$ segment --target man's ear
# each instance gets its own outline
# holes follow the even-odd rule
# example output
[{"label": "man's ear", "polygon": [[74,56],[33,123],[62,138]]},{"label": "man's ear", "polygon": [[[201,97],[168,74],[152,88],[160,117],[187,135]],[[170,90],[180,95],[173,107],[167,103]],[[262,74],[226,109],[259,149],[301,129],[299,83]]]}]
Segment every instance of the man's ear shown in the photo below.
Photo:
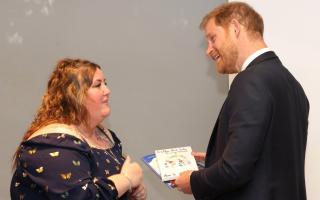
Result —
[{"label": "man's ear", "polygon": [[239,37],[241,30],[241,25],[237,19],[232,19],[230,23],[230,27],[232,32],[234,33],[237,38]]}]

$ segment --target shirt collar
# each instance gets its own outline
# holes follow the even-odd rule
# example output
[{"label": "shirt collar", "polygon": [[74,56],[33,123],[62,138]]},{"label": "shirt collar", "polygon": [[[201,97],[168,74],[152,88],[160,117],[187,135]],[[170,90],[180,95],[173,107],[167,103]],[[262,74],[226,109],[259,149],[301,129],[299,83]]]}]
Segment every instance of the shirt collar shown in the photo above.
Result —
[{"label": "shirt collar", "polygon": [[253,60],[262,54],[266,52],[271,51],[270,48],[266,47],[268,48],[263,48],[255,52],[248,57],[245,61],[242,66],[241,71],[244,71]]}]

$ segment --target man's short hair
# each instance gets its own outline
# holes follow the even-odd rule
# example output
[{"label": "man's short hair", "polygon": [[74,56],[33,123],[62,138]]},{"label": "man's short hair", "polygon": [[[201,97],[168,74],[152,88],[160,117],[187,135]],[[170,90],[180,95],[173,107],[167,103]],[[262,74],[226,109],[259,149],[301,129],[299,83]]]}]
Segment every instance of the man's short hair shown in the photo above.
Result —
[{"label": "man's short hair", "polygon": [[214,18],[216,25],[221,26],[225,28],[227,28],[232,19],[236,19],[242,25],[246,28],[248,32],[253,34],[256,35],[257,33],[261,36],[263,36],[264,26],[263,20],[262,18],[252,7],[245,3],[241,2],[233,2],[229,3],[225,3],[217,7],[205,16],[202,21],[200,25],[201,30],[202,29],[206,29],[205,28],[210,20]]}]

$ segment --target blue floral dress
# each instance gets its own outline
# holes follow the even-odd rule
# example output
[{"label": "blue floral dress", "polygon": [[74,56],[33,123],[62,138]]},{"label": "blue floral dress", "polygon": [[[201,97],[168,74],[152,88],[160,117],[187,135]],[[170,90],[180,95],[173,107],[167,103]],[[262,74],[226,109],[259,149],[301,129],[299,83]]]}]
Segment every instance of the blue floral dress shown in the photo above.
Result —
[{"label": "blue floral dress", "polygon": [[[112,148],[103,150],[90,147],[88,144],[71,135],[58,133],[53,133],[37,136],[21,144],[21,150],[18,155],[17,167],[12,178],[10,191],[12,200],[20,199],[30,200],[49,199],[74,199],[79,200],[88,199],[100,199],[113,200],[117,199],[118,192],[114,184],[108,177],[114,174],[120,173],[121,167],[124,161],[122,154],[122,149],[121,142],[114,133],[110,131],[114,141],[114,145]],[[127,193],[119,199],[125,200],[129,199]]]}]

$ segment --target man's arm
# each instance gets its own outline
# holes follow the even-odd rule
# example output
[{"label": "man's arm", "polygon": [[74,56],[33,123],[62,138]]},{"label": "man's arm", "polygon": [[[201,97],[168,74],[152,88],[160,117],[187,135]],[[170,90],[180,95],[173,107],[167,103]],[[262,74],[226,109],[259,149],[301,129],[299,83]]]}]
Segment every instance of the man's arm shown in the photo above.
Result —
[{"label": "man's arm", "polygon": [[[250,180],[254,171],[256,161],[259,159],[264,143],[265,136],[267,132],[272,113],[272,101],[269,93],[264,86],[263,82],[257,77],[245,77],[249,74],[246,74],[235,80],[234,87],[230,91],[224,114],[228,115],[228,130],[224,133],[218,133],[228,138],[222,156],[214,164],[207,168],[192,173],[189,178],[192,191],[195,197],[216,196],[242,186]],[[222,120],[227,120],[223,118]]]}]

